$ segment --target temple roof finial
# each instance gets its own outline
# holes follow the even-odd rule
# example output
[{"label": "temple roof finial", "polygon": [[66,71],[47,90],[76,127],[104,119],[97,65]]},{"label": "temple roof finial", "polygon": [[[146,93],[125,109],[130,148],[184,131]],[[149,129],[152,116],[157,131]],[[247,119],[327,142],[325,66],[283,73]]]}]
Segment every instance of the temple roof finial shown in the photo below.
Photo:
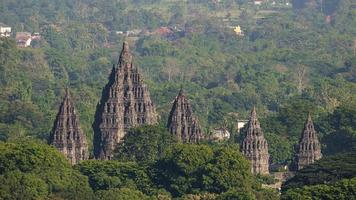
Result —
[{"label": "temple roof finial", "polygon": [[257,119],[257,115],[256,108],[254,105],[251,111],[250,118],[251,119]]},{"label": "temple roof finial", "polygon": [[118,63],[119,67],[124,67],[131,68],[132,62],[132,56],[130,51],[129,44],[127,41],[124,41],[123,44],[122,51],[121,51]]},{"label": "temple roof finial", "polygon": [[184,94],[184,92],[183,85],[180,86],[180,92],[179,90],[178,96],[183,96]]},{"label": "temple roof finial", "polygon": [[307,120],[308,122],[312,122],[312,120],[311,113],[309,111],[308,114]]},{"label": "temple roof finial", "polygon": [[65,96],[63,97],[68,98],[70,97],[69,87],[67,85],[65,88]]},{"label": "temple roof finial", "polygon": [[129,47],[129,43],[126,41],[123,42],[123,46],[122,50],[125,51],[129,51],[130,50]]}]

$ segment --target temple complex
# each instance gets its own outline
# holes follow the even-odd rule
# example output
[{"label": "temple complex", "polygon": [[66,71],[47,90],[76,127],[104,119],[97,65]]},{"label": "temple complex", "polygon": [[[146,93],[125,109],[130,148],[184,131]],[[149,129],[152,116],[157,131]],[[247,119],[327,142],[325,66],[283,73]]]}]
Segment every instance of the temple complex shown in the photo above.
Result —
[{"label": "temple complex", "polygon": [[269,174],[269,160],[268,145],[261,128],[258,120],[256,111],[255,106],[251,112],[246,131],[245,136],[241,144],[241,151],[244,156],[251,162],[251,170],[253,174]]},{"label": "temple complex", "polygon": [[114,65],[111,73],[109,77],[109,81],[102,91],[102,96],[96,110],[95,119],[93,126],[94,130],[94,156],[98,159],[110,160],[113,156],[115,147],[122,139],[130,128],[146,124],[157,124],[157,114],[154,106],[150,98],[150,94],[147,87],[143,82],[142,77],[137,68],[135,68],[132,62],[132,55],[129,49],[128,43],[124,41],[122,50],[117,65]]},{"label": "temple complex", "polygon": [[297,151],[296,162],[296,166],[298,170],[303,168],[308,165],[313,163],[317,160],[318,160],[322,157],[320,144],[318,139],[317,134],[314,128],[313,122],[310,114],[308,114],[308,117],[305,123],[303,132],[302,133]]},{"label": "temple complex", "polygon": [[82,160],[87,160],[89,157],[88,146],[86,136],[80,127],[79,118],[78,114],[77,114],[73,103],[70,96],[68,89],[66,89],[64,98],[60,106],[52,131],[51,137],[49,143],[53,145],[61,152],[66,156],[72,165],[79,163]]}]

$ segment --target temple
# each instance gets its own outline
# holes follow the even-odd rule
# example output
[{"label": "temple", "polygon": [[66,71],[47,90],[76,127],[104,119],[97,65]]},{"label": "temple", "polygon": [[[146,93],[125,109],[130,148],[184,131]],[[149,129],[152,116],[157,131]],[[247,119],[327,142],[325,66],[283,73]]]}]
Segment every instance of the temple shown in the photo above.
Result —
[{"label": "temple", "polygon": [[251,170],[253,174],[269,174],[269,160],[268,145],[261,128],[258,120],[256,111],[255,106],[251,112],[249,120],[247,126],[246,132],[240,148],[242,153],[251,163]]},{"label": "temple", "polygon": [[175,136],[178,142],[187,143],[199,143],[203,139],[204,135],[202,132],[198,119],[194,115],[191,105],[184,93],[183,89],[181,89],[175,99],[168,119],[167,127],[171,133]]},{"label": "temple", "polygon": [[296,164],[296,166],[298,170],[303,168],[308,165],[313,163],[317,160],[319,160],[322,156],[321,151],[320,144],[318,140],[317,134],[314,128],[313,122],[310,114],[308,114],[308,117],[305,123],[303,132],[302,133],[297,151]]},{"label": "temple", "polygon": [[109,160],[112,159],[116,146],[122,139],[130,128],[146,124],[157,124],[157,114],[154,106],[150,98],[150,94],[147,87],[143,82],[142,78],[137,68],[135,68],[132,62],[132,55],[129,49],[128,43],[124,41],[122,50],[117,65],[114,65],[111,73],[109,77],[109,81],[102,91],[102,96],[96,110],[95,119],[93,126],[94,130],[94,154],[97,159]]},{"label": "temple", "polygon": [[86,136],[80,127],[79,118],[78,114],[77,114],[73,103],[70,96],[68,89],[66,89],[64,98],[60,106],[52,131],[51,137],[49,143],[53,145],[61,152],[66,156],[72,165],[79,163],[82,160],[87,160],[89,157],[88,146]]}]

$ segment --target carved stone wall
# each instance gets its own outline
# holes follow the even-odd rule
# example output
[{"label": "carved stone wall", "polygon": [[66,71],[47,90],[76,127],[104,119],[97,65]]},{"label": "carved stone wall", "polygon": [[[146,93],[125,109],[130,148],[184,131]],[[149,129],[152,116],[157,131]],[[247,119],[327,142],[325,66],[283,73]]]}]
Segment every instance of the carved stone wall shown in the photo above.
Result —
[{"label": "carved stone wall", "polygon": [[317,134],[314,128],[313,122],[310,114],[308,114],[308,117],[305,123],[303,132],[302,133],[297,151],[297,156],[296,160],[297,168],[298,170],[303,168],[308,165],[313,163],[317,160],[318,160],[322,157],[320,144],[318,139]]},{"label": "carved stone wall", "polygon": [[80,127],[79,118],[77,114],[73,103],[70,96],[68,89],[66,89],[65,96],[60,106],[52,131],[50,142],[53,145],[66,156],[72,165],[76,164],[82,160],[87,160],[89,156],[87,140],[85,135]]},{"label": "carved stone wall", "polygon": [[167,127],[170,132],[175,135],[178,142],[187,143],[199,143],[203,139],[204,135],[202,132],[198,119],[194,116],[191,105],[185,95],[182,88],[179,93],[175,99],[168,119]]},{"label": "carved stone wall", "polygon": [[251,170],[253,174],[269,174],[269,161],[268,144],[265,138],[259,122],[257,116],[256,110],[254,107],[251,112],[246,131],[245,136],[241,144],[241,151],[244,156],[251,162]]},{"label": "carved stone wall", "polygon": [[135,68],[132,62],[132,55],[129,49],[129,44],[125,41],[119,59],[118,64],[113,67],[108,83],[103,90],[101,99],[98,105],[93,126],[95,134],[94,137],[94,154],[97,159],[112,159],[116,145],[122,140],[128,129],[134,127],[146,124],[153,124],[157,123],[157,114],[154,106],[150,98],[150,94],[147,87],[143,82],[142,78],[137,68]]}]

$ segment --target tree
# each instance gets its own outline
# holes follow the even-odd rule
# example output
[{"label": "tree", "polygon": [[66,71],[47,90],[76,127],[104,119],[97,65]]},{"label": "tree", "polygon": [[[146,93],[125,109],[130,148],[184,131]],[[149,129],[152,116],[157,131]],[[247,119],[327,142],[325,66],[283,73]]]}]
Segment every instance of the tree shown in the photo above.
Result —
[{"label": "tree", "polygon": [[202,188],[201,183],[201,175],[203,167],[207,164],[208,161],[212,159],[213,154],[212,149],[205,145],[192,145],[178,144],[173,146],[166,150],[165,155],[155,164],[154,168],[151,172],[151,178],[152,176],[156,185],[161,185],[175,197],[181,196],[185,194],[192,194],[196,193]]},{"label": "tree", "polygon": [[271,158],[272,163],[277,164],[286,164],[290,162],[292,158],[293,150],[294,143],[293,143],[284,136],[279,135],[271,133],[266,133],[265,136],[268,142],[268,147]]},{"label": "tree", "polygon": [[147,125],[147,126],[140,127],[129,130],[123,139],[123,143],[118,146],[116,153],[116,157],[120,160],[127,161],[148,162],[152,162],[158,159],[162,156],[164,150],[174,143],[174,139],[172,135],[163,127]]},{"label": "tree", "polygon": [[44,180],[33,174],[29,173],[23,173],[17,170],[0,175],[0,183],[1,181],[0,190],[0,197],[3,199],[38,199],[43,198],[48,196],[48,190],[47,185]]},{"label": "tree", "polygon": [[356,107],[355,103],[350,102],[349,104],[344,104],[337,108],[332,114],[328,116],[327,124],[330,125],[332,130],[331,133],[325,136],[322,141],[327,145],[325,152],[327,154],[334,154],[336,153],[356,151],[356,127],[355,123],[356,115]]},{"label": "tree", "polygon": [[307,67],[302,65],[298,65],[295,74],[296,72],[295,79],[296,77],[296,82],[297,90],[299,94],[302,94],[303,91],[307,86],[308,79],[307,74]]},{"label": "tree", "polygon": [[253,180],[252,176],[250,172],[250,164],[243,156],[240,152],[238,146],[219,148],[214,150],[213,158],[205,166],[203,170],[203,186],[204,190],[214,193],[222,193],[234,188],[239,188],[240,191],[251,191]]},{"label": "tree", "polygon": [[103,161],[95,160],[90,160],[81,163],[75,166],[75,170],[76,169],[89,178],[89,183],[91,187],[94,191],[103,190],[109,190],[115,188],[129,188],[135,190],[140,190],[146,194],[150,194],[154,189],[152,185],[149,177],[146,172],[145,167],[141,166],[134,162]]},{"label": "tree", "polygon": [[154,181],[156,185],[161,185],[175,197],[179,197],[185,194],[196,194],[206,192],[219,194],[234,188],[239,188],[239,191],[252,192],[253,179],[250,170],[249,162],[239,153],[239,149],[237,146],[227,147],[218,147],[214,149],[205,145],[198,145],[178,144],[168,149],[164,157],[158,161],[151,173],[151,177],[154,177]]},{"label": "tree", "polygon": [[282,195],[282,200],[297,199],[323,199],[328,200],[337,199],[342,200],[355,199],[356,197],[356,178],[351,178],[353,179],[344,179],[335,183],[331,184],[321,184],[310,186],[306,186],[299,188],[291,189]]},{"label": "tree", "polygon": [[315,163],[308,166],[297,172],[294,177],[284,183],[282,187],[282,191],[288,191],[289,189],[300,188],[300,187],[314,185],[326,183],[334,183],[342,179],[348,179],[356,177],[356,153],[348,153],[346,154],[340,154],[332,156],[328,156],[323,158]]},{"label": "tree", "polygon": [[283,124],[287,126],[288,135],[294,137],[299,138],[301,133],[303,129],[303,125],[306,119],[309,112],[313,114],[314,115],[316,114],[317,108],[315,108],[314,104],[311,100],[304,98],[299,97],[295,97],[286,102],[285,102],[283,106],[281,106],[279,113],[279,119]]},{"label": "tree", "polygon": [[96,192],[96,198],[99,200],[149,200],[150,198],[141,192],[140,191],[128,188],[111,188],[113,189],[104,190],[100,190]]},{"label": "tree", "polygon": [[246,193],[245,191],[230,190],[228,191],[223,193],[217,197],[217,200],[254,200],[255,198],[253,194],[249,192]]},{"label": "tree", "polygon": [[37,142],[25,140],[14,143],[6,143],[0,142],[0,182],[2,183],[0,187],[0,199],[24,199],[53,198],[55,197],[67,199],[91,199],[92,195],[92,191],[87,181],[87,178],[71,168],[69,163],[64,156],[53,147]]}]

